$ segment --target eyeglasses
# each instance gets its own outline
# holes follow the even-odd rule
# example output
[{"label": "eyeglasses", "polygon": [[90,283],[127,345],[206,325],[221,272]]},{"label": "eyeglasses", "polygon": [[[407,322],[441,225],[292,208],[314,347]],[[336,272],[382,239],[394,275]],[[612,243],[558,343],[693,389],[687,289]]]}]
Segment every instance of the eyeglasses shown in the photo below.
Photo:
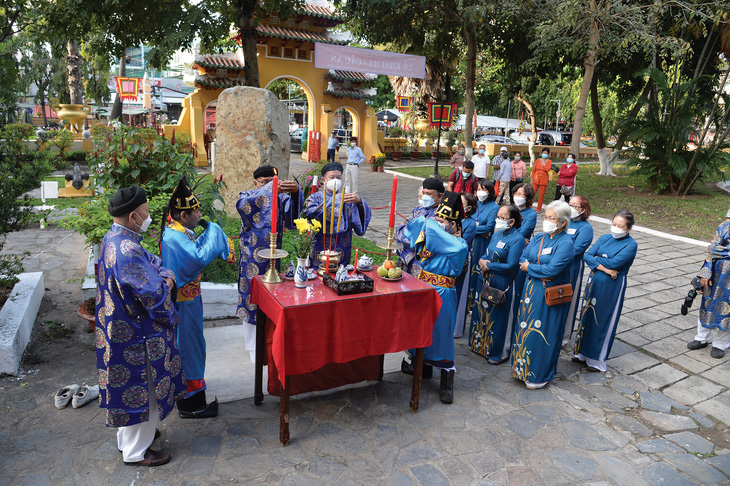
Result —
[{"label": "eyeglasses", "polygon": [[551,222],[556,222],[556,223],[560,221],[558,217],[554,216],[550,217],[547,217],[546,219]]},{"label": "eyeglasses", "polygon": [[578,211],[579,211],[583,208],[578,204],[570,204],[570,208],[571,207],[577,210]]},{"label": "eyeglasses", "polygon": [[500,220],[505,221],[509,221],[513,218],[506,218],[498,216],[497,218]]}]

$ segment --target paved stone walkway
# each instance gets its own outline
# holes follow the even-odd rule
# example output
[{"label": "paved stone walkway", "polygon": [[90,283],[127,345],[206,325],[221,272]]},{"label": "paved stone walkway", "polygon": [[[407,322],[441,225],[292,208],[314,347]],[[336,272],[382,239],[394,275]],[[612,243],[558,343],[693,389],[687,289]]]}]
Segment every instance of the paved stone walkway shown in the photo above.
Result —
[{"label": "paved stone walkway", "polygon": [[[438,401],[438,379],[426,380],[417,415],[408,409],[409,378],[399,373],[387,374],[382,382],[293,398],[291,409],[292,441],[285,449],[278,444],[278,401],[268,396],[259,408],[249,399],[222,405],[219,418],[189,422],[172,415],[161,424],[162,436],[154,445],[173,454],[169,465],[151,469],[124,466],[120,459],[112,429],[103,427],[103,412],[92,404],[80,409],[55,410],[52,396],[62,384],[96,382],[93,335],[86,333],[74,311],[81,301],[80,281],[85,265],[82,238],[53,226],[43,232],[36,227],[11,235],[6,250],[12,252],[31,251],[28,270],[45,270],[47,291],[22,376],[0,378],[0,485],[130,484],[169,485],[262,484],[522,485],[561,484],[623,485],[730,484],[730,366],[727,359],[710,359],[709,350],[688,351],[685,344],[695,335],[698,301],[686,318],[678,312],[705,248],[633,231],[640,252],[629,275],[627,298],[607,374],[590,373],[570,361],[568,353],[561,356],[556,380],[543,390],[531,391],[511,378],[509,365],[493,366],[468,351],[465,338],[457,340],[455,403],[447,407]],[[387,205],[392,175],[364,172],[360,173],[361,193],[373,207]],[[406,215],[415,204],[419,182],[403,178],[399,180],[400,211]],[[384,241],[388,210],[376,210],[369,235]],[[64,340],[50,331],[49,320],[76,331]],[[609,229],[605,223],[594,222],[596,237]],[[308,163],[295,160],[294,172]]]}]

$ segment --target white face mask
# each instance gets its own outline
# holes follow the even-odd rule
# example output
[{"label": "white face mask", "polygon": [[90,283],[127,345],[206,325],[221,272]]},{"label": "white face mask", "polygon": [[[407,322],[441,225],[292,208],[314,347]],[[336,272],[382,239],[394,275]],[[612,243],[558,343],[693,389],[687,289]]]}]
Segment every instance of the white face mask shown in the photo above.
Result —
[{"label": "white face mask", "polygon": [[524,206],[526,203],[527,199],[523,197],[515,196],[514,199],[514,203],[519,207]]},{"label": "white face mask", "polygon": [[571,219],[575,219],[580,216],[581,213],[576,210],[576,209],[571,207]]},{"label": "white face mask", "polygon": [[328,192],[332,192],[333,190],[338,193],[342,186],[342,181],[339,179],[331,179],[326,182],[326,188]]},{"label": "white face mask", "polygon": [[507,221],[497,218],[495,221],[495,231],[502,231],[507,229],[509,225],[508,221]]},{"label": "white face mask", "polygon": [[437,220],[437,223],[443,230],[448,232],[447,227],[448,229],[448,225],[447,223],[439,222]]},{"label": "white face mask", "polygon": [[[148,215],[146,219],[144,219],[141,225],[142,226],[138,225],[139,229],[138,233],[142,233],[146,232],[150,225],[152,221],[152,219],[150,215]],[[141,218],[138,213],[137,215],[141,220]]]},{"label": "white face mask", "polygon": [[557,231],[557,223],[546,220],[544,220],[543,223],[543,231],[546,233],[551,234],[551,235]]},{"label": "white face mask", "polygon": [[350,146],[351,144],[351,148],[352,146],[353,148],[357,145],[356,144],[355,142],[351,142]]},{"label": "white face mask", "polygon": [[479,201],[483,202],[487,200],[488,196],[489,195],[487,191],[477,191],[476,194]]},{"label": "white face mask", "polygon": [[427,195],[423,195],[423,197],[419,200],[421,204],[421,206],[425,208],[429,208],[435,204],[435,201],[431,196]]},{"label": "white face mask", "polygon": [[619,239],[625,237],[628,233],[628,231],[625,231],[615,226],[611,226],[611,233],[612,235],[615,239]]},{"label": "white face mask", "polygon": [[519,161],[521,158],[521,156],[519,155],[515,155],[514,158],[515,161]]}]

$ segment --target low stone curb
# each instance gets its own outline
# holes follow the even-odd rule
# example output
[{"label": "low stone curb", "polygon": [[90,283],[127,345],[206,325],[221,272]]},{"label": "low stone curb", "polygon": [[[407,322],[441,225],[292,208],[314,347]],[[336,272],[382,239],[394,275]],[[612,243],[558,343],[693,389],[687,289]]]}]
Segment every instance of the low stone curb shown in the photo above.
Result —
[{"label": "low stone curb", "polygon": [[25,348],[29,342],[31,333],[45,292],[43,272],[34,272],[18,274],[19,281],[14,287],[8,299],[0,311],[0,373],[17,374]]}]

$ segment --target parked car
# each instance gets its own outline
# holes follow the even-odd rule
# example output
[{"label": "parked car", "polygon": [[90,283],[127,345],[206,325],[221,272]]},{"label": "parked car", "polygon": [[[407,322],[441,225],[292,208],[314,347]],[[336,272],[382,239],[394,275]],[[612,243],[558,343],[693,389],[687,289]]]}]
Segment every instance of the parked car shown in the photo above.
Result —
[{"label": "parked car", "polygon": [[[563,132],[544,130],[537,133],[536,144],[552,146],[570,146],[572,139],[572,133],[568,132]],[[520,134],[517,132],[511,132],[510,135],[520,141],[526,141],[533,136],[531,131],[525,131]]]},{"label": "parked car", "polygon": [[520,144],[517,140],[511,138],[498,135],[484,135],[476,139],[476,142],[486,143],[507,144]]},{"label": "parked car", "polygon": [[298,128],[293,131],[290,134],[291,143],[291,147],[290,152],[302,152],[302,148],[301,137],[303,130],[302,128]]}]

